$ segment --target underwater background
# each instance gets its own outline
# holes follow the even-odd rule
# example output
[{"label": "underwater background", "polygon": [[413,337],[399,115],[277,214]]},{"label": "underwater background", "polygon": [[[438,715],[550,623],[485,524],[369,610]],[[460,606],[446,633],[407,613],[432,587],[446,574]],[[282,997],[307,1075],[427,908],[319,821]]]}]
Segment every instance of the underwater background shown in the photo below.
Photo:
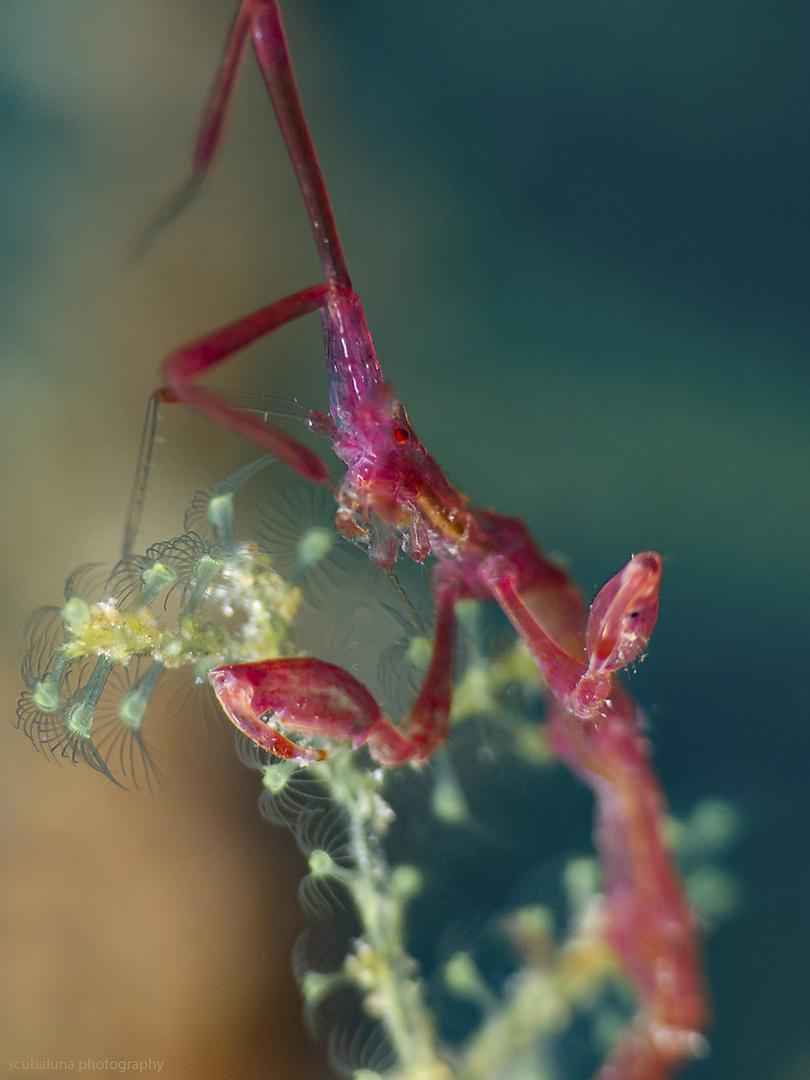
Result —
[{"label": "underwater background", "polygon": [[[709,938],[708,960],[715,1014],[711,1056],[683,1073],[689,1080],[801,1080],[810,1074],[810,575],[805,552],[810,525],[809,98],[810,11],[805,4],[687,0],[677,6],[458,2],[394,4],[289,0],[283,6],[295,67],[355,286],[362,298],[379,357],[426,446],[476,504],[525,517],[544,550],[562,553],[590,595],[636,551],[654,547],[666,556],[660,623],[632,686],[649,711],[657,764],[674,813],[684,815],[705,796],[728,798],[739,810],[742,833],[725,861],[739,882],[738,911]],[[233,5],[216,0],[5,0],[0,10],[0,383],[3,717],[0,727],[0,1060],[154,1057],[169,1077],[324,1076],[321,1054],[303,1036],[288,956],[303,921],[294,892],[301,865],[290,837],[262,823],[254,807],[258,779],[237,762],[230,730],[186,711],[161,745],[162,790],[124,794],[87,769],[58,768],[40,758],[13,724],[23,623],[35,605],[59,602],[66,575],[81,562],[115,562],[146,403],[163,356],[187,340],[319,279],[318,258],[255,64],[248,62],[224,153],[204,193],[140,260],[130,258],[146,225],[184,177],[194,131],[226,34]],[[190,416],[166,413],[143,533],[149,541],[177,534],[190,495],[250,458],[250,449]],[[320,329],[315,321],[284,330],[216,380],[326,407]],[[573,781],[560,818],[576,822],[578,850],[589,848],[588,799]]]}]

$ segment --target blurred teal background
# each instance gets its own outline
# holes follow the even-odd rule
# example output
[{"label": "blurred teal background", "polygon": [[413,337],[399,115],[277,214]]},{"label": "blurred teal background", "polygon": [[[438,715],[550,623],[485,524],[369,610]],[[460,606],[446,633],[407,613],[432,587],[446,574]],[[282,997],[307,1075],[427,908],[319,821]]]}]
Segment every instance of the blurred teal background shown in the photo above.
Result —
[{"label": "blurred teal background", "polygon": [[[806,4],[688,0],[680,4],[416,2],[405,5],[343,0],[292,0],[284,5],[294,61],[352,273],[386,374],[395,384],[423,441],[475,503],[525,517],[546,550],[565,553],[584,590],[594,592],[634,551],[655,547],[667,557],[661,620],[634,687],[650,711],[657,761],[674,811],[684,815],[703,795],[721,795],[740,807],[746,832],[728,861],[742,882],[743,907],[708,944],[716,1018],[711,1057],[684,1074],[697,1080],[801,1080],[810,1074],[810,783],[810,615],[806,545],[810,514],[808,150],[810,10]],[[140,232],[182,178],[192,135],[226,33],[231,5],[213,1],[7,0],[0,9],[0,395],[5,522],[2,555],[9,703],[15,698],[16,630],[34,604],[56,602],[66,574],[81,561],[113,561],[145,405],[161,356],[188,338],[318,279],[317,260],[261,86],[250,64],[218,173],[200,199],[136,267],[126,265]],[[188,491],[223,474],[247,453],[226,435],[175,415],[166,419],[147,528],[160,538],[175,533]],[[242,365],[241,383],[324,407],[318,325],[287,330]],[[28,779],[24,788],[8,781],[12,806],[59,783],[66,808],[80,773],[49,770],[13,729],[2,745]]]}]

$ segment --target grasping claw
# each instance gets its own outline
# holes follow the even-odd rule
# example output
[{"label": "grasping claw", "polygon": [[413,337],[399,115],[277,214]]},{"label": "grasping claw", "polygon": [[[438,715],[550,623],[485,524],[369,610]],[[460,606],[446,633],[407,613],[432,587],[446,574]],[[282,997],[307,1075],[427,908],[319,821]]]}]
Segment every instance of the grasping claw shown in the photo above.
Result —
[{"label": "grasping claw", "polygon": [[609,701],[613,673],[626,667],[639,657],[647,645],[656,621],[661,573],[661,556],[654,552],[645,552],[635,556],[600,591],[590,608],[585,637],[587,664],[564,648],[548,634],[518,594],[511,572],[498,572],[502,562],[493,560],[493,570],[489,578],[492,589],[503,609],[529,648],[551,692],[563,707],[581,719],[596,719]]},{"label": "grasping claw", "polygon": [[288,738],[277,729],[279,724],[306,737],[312,735],[347,741],[355,748],[366,744],[372,756],[383,765],[396,765],[415,758],[412,742],[383,716],[375,699],[362,684],[342,668],[314,658],[305,657],[232,664],[211,669],[209,679],[223,708],[236,727],[258,745],[279,757],[304,761],[324,760],[327,750],[303,745]]},{"label": "grasping claw", "polygon": [[579,718],[586,718],[599,712],[609,698],[612,673],[624,669],[640,657],[647,646],[657,619],[662,559],[656,552],[645,552],[632,558],[598,593],[590,609],[586,629],[587,669],[565,703]]}]

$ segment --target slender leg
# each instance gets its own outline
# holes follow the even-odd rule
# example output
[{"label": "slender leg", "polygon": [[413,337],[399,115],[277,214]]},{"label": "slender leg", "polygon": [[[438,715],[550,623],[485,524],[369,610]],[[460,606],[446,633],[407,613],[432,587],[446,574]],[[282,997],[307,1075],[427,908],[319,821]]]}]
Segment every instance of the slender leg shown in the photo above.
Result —
[{"label": "slender leg", "polygon": [[245,56],[253,17],[252,6],[249,0],[244,0],[237,13],[220,66],[216,81],[210,95],[196,139],[192,158],[193,174],[192,184],[198,184],[207,174],[223,141],[234,93]]},{"label": "slender leg", "polygon": [[313,451],[278,428],[242,411],[215,393],[197,386],[195,380],[198,375],[228,360],[234,353],[277,328],[315,310],[323,309],[334,290],[324,284],[309,288],[251,314],[231,325],[192,343],[168,358],[164,365],[166,387],[161,393],[162,400],[181,402],[219,423],[223,424],[276,456],[306,478],[318,483],[324,483],[330,474],[327,466]]},{"label": "slender leg", "polygon": [[685,900],[666,839],[666,810],[658,779],[650,762],[650,747],[642,732],[638,709],[620,685],[612,687],[611,702],[596,725],[587,725],[554,702],[550,708],[549,724],[554,750],[593,789],[596,799],[596,843],[604,873],[605,936],[620,959],[637,995],[637,1012],[595,1080],[668,1080],[684,1062],[705,1052],[704,1031],[709,1010],[702,978],[697,920]]},{"label": "slender leg", "polygon": [[311,287],[252,314],[226,328],[193,343],[168,358],[164,366],[166,386],[159,399],[180,402],[233,429],[281,459],[306,478],[323,484],[330,473],[317,455],[283,431],[241,411],[212,392],[196,386],[194,377],[226,360],[238,350],[284,324],[319,308],[325,316],[326,304],[352,292],[329,199],[297,90],[277,0],[243,0],[237,13],[216,80],[194,146],[192,179],[151,231],[161,228],[181,210],[210,170],[223,138],[248,40],[252,36],[257,57],[297,176],[328,283]]},{"label": "slender leg", "polygon": [[638,998],[638,1013],[597,1075],[597,1080],[669,1080],[685,1061],[704,1052],[705,1043],[700,1033],[705,1026],[708,1012],[701,976],[696,921],[686,902],[668,851],[665,835],[665,809],[636,706],[612,675],[635,660],[645,649],[657,618],[661,560],[655,552],[645,552],[635,557],[601,589],[591,607],[584,635],[588,663],[573,657],[545,632],[515,590],[513,577],[493,566],[488,580],[499,603],[531,651],[552,695],[548,720],[554,745],[561,758],[594,790],[597,803],[597,845],[604,870],[606,936],[620,958]]},{"label": "slender leg", "polygon": [[297,176],[328,283],[348,290],[351,285],[325,184],[297,90],[278,3],[274,0],[243,0],[234,22],[214,87],[209,98],[196,140],[193,155],[191,179],[157,224],[159,228],[177,215],[198,189],[210,170],[223,141],[248,39],[252,36],[255,53]]},{"label": "slender leg", "polygon": [[329,198],[297,89],[277,0],[245,0],[245,6],[252,14],[252,30],[254,49],[292,162],[295,169],[327,280],[331,284],[350,290],[351,284]]},{"label": "slender leg", "polygon": [[440,582],[434,588],[434,596],[436,616],[431,659],[421,688],[403,725],[402,731],[410,745],[410,760],[417,762],[424,762],[446,738],[452,697],[452,683],[455,629],[455,591],[451,586]]},{"label": "slender leg", "polygon": [[493,571],[486,576],[501,607],[529,648],[551,692],[563,707],[583,720],[596,719],[609,701],[613,673],[631,664],[645,650],[656,621],[661,571],[661,557],[653,552],[646,552],[636,556],[601,589],[590,609],[585,635],[588,661],[587,665],[564,649],[546,633],[516,591],[512,574],[501,572],[497,560],[493,561]]},{"label": "slender leg", "polygon": [[[341,303],[342,294],[326,285],[317,285],[272,304],[186,346],[166,359],[163,368],[166,385],[152,396],[148,409],[123,540],[123,555],[129,554],[133,549],[139,525],[150,468],[160,403],[182,403],[213,420],[230,428],[274,455],[307,479],[323,484],[329,480],[329,470],[317,454],[281,429],[237,407],[220,394],[196,386],[196,376],[226,361],[239,350],[284,324],[316,310],[324,311],[329,301]],[[325,417],[322,423],[308,425],[329,437],[331,433]]]},{"label": "slender leg", "polygon": [[309,657],[229,664],[212,670],[208,677],[227,715],[237,727],[253,741],[277,756],[299,760],[321,760],[326,752],[297,744],[278,731],[278,724],[305,735],[313,734],[350,742],[354,748],[366,744],[373,757],[383,765],[424,762],[446,737],[451,698],[455,593],[448,585],[440,585],[436,591],[437,616],[431,661],[421,689],[401,727],[394,726],[382,714],[372,694],[348,672],[328,662]]}]

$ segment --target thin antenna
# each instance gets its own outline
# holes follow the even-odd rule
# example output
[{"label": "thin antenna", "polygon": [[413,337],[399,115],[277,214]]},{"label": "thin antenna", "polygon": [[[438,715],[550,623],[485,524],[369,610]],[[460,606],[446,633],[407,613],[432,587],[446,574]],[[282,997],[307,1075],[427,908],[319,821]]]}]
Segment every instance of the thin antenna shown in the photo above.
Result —
[{"label": "thin antenna", "polygon": [[411,618],[422,636],[428,637],[428,631],[423,621],[416,611],[411,601],[397,577],[392,567],[388,568],[386,572],[397,594],[407,610]]},{"label": "thin antenna", "polygon": [[142,518],[155,441],[161,396],[160,391],[156,391],[150,398],[145,419],[135,476],[127,510],[124,534],[122,542],[122,559],[132,554]]}]

